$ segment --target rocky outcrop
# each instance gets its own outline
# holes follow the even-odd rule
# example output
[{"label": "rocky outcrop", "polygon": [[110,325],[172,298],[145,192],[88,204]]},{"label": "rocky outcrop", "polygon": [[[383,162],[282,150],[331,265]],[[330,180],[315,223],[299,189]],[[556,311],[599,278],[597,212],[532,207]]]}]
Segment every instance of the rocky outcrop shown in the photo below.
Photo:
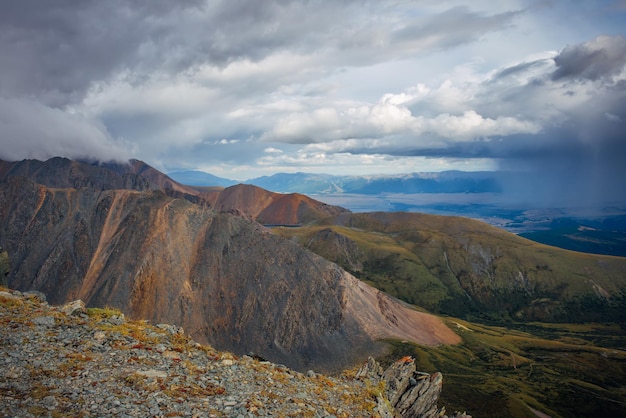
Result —
[{"label": "rocky outcrop", "polygon": [[[379,413],[384,417],[414,418],[421,417],[426,418],[447,417],[444,407],[439,408],[438,403],[442,389],[443,379],[441,373],[430,374],[417,371],[414,359],[410,357],[405,357],[397,361],[384,371],[376,361],[370,357],[357,373],[356,377],[360,379],[369,380],[370,384],[381,389],[377,398]],[[466,418],[471,418],[471,416],[457,412],[449,417]]]}]

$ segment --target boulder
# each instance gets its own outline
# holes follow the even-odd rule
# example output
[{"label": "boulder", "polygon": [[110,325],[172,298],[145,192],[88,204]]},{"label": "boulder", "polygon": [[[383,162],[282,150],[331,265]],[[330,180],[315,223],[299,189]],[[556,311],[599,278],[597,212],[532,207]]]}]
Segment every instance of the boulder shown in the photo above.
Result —
[{"label": "boulder", "polygon": [[[425,418],[446,417],[444,408],[438,408],[438,401],[442,390],[443,378],[441,373],[430,374],[417,371],[414,359],[410,357],[405,357],[397,361],[384,371],[375,359],[371,358],[357,371],[356,377],[363,380],[368,380],[373,386],[384,386],[384,390],[378,400],[377,408],[381,416],[411,418],[421,417]],[[455,413],[449,417],[466,418],[472,418],[464,413]]]},{"label": "boulder", "polygon": [[76,300],[63,305],[58,309],[62,312],[69,316],[76,316],[87,313],[87,310],[85,304],[82,300]]}]

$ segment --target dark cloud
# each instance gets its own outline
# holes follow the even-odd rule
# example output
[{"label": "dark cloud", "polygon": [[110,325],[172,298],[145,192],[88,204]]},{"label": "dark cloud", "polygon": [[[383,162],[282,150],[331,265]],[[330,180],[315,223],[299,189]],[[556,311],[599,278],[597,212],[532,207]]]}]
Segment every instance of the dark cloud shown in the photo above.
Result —
[{"label": "dark cloud", "polygon": [[[471,41],[483,33],[504,27],[515,14],[483,16],[463,8],[453,10],[431,17],[420,25],[407,26],[390,36],[391,29],[383,19],[372,27],[372,20],[387,4],[364,1],[327,2],[273,1],[203,1],[197,0],[171,1],[112,0],[104,2],[95,0],[42,2],[35,0],[14,1],[0,4],[0,48],[3,52],[0,58],[0,94],[4,96],[36,96],[51,105],[60,106],[79,100],[94,81],[106,80],[123,70],[139,84],[157,70],[173,74],[200,64],[223,66],[237,60],[248,59],[255,62],[281,50],[307,54],[322,48],[331,60],[339,60],[348,65],[363,61],[374,62],[421,48],[441,48]],[[383,38],[393,37],[382,53],[362,55],[361,49],[373,47],[381,39],[371,37],[371,33],[380,33]],[[414,46],[407,43],[428,39],[428,45]]]},{"label": "dark cloud", "polygon": [[[364,0],[327,1],[319,0],[178,0],[48,0],[0,1],[0,136],[3,158],[46,158],[55,154],[78,158],[121,158],[130,156],[167,166],[188,167],[210,163],[222,167],[282,165],[296,166],[313,155],[321,168],[325,161],[349,161],[349,153],[449,159],[492,159],[500,162],[502,169],[533,172],[534,189],[546,196],[571,195],[576,187],[562,183],[569,178],[585,190],[606,197],[610,188],[624,190],[613,180],[624,176],[624,138],[626,115],[626,40],[623,35],[598,37],[596,33],[622,33],[619,10],[607,16],[605,7],[593,18],[610,24],[579,36],[589,42],[569,45],[558,54],[547,52],[562,47],[572,34],[562,29],[565,19],[587,17],[597,6],[546,2],[537,8],[524,1],[518,7],[485,1],[467,2],[453,0],[409,2]],[[513,64],[493,70],[507,61]]]},{"label": "dark cloud", "polygon": [[[407,148],[403,149],[382,147],[376,151],[396,156],[409,156],[465,160],[485,158],[495,159],[502,174],[500,178],[505,200],[510,203],[527,207],[566,207],[570,206],[595,207],[613,203],[622,204],[626,201],[626,189],[623,184],[626,174],[626,137],[622,135],[602,136],[602,132],[598,132],[598,139],[595,143],[582,141],[576,131],[582,127],[574,124],[567,127],[555,128],[538,135],[518,135],[487,141],[476,141],[465,143],[451,143],[446,146],[435,148]],[[348,150],[353,153],[372,153],[372,149],[361,149],[355,148]],[[626,128],[623,124],[614,126],[617,130]]]},{"label": "dark cloud", "polygon": [[623,186],[623,179],[626,175],[625,146],[621,143],[606,141],[601,148],[591,144],[573,143],[568,147],[553,149],[526,159],[518,157],[503,160],[499,168],[504,171],[508,170],[513,174],[503,178],[504,189],[508,191],[508,198],[512,201],[530,206],[540,206],[563,207],[571,206],[588,207],[596,207],[612,204],[622,204],[626,199],[626,191]]},{"label": "dark cloud", "polygon": [[593,81],[610,78],[618,74],[623,71],[626,64],[626,38],[623,36],[601,36],[588,42],[581,44],[566,47],[561,53],[554,58],[557,68],[552,76],[552,80],[570,79],[574,78],[591,80]]},{"label": "dark cloud", "polygon": [[[590,206],[626,201],[626,189],[623,184],[626,174],[626,94],[623,77],[626,60],[626,40],[623,36],[607,37],[603,36],[584,43],[567,47],[553,59],[543,58],[510,66],[497,71],[479,86],[472,86],[472,98],[466,103],[484,117],[515,116],[521,120],[534,121],[543,127],[539,132],[481,137],[463,141],[424,134],[418,137],[381,141],[374,147],[368,146],[360,147],[358,142],[346,150],[355,153],[371,153],[375,151],[396,156],[415,156],[450,159],[472,159],[487,158],[497,160],[503,175],[502,182],[510,200],[530,206]],[[434,108],[427,100],[422,100],[413,110]]]},{"label": "dark cloud", "polygon": [[109,2],[91,1],[65,1],[41,3],[35,0],[27,0],[16,2],[3,2],[0,8],[0,47],[3,52],[0,64],[1,72],[0,94],[7,96],[34,96],[52,105],[62,105],[79,100],[93,81],[107,78],[113,72],[134,64],[141,47],[149,39],[158,38],[158,21],[165,11],[162,2],[139,3],[113,0]]},{"label": "dark cloud", "polygon": [[139,84],[157,70],[174,74],[200,63],[223,65],[240,58],[260,59],[271,51],[296,38],[296,22],[291,19],[292,30],[270,30],[295,9],[284,2],[202,2],[197,0],[175,1],[139,1],[113,0],[105,2],[93,0],[42,2],[34,0],[1,3],[0,10],[0,49],[4,52],[0,58],[0,94],[7,96],[35,96],[53,105],[62,105],[79,100],[93,82],[105,80],[123,70]]}]

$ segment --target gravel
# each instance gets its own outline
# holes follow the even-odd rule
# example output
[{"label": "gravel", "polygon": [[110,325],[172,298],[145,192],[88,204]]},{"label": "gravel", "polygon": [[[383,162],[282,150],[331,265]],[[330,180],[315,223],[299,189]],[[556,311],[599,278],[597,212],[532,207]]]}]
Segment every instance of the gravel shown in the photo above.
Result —
[{"label": "gravel", "polygon": [[353,417],[377,415],[375,393],[367,382],[354,378],[355,371],[332,377],[309,371],[303,374],[279,365],[248,356],[239,357],[195,343],[177,326],[161,324],[153,326],[144,321],[128,321],[121,313],[111,310],[101,310],[47,305],[40,293],[29,294],[5,289],[0,291],[0,416],[13,417],[49,416],[54,417],[245,417],[267,416]]}]

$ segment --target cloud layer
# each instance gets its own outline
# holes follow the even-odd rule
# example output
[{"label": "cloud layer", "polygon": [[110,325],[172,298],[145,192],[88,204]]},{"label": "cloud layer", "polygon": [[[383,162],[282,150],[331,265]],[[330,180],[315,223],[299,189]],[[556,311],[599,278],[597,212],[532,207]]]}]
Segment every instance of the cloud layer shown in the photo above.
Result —
[{"label": "cloud layer", "polygon": [[515,185],[519,195],[530,201],[541,198],[570,203],[626,199],[621,179],[626,177],[626,40],[623,27],[626,11],[620,1],[602,1],[591,5],[519,0],[498,3],[483,1],[267,1],[80,1],[41,2],[26,0],[0,4],[0,159],[43,158],[56,155],[107,160],[137,157],[160,168],[200,168],[221,176],[243,179],[279,171],[305,171],[364,174],[451,169],[488,169],[523,170],[529,173],[526,191]]}]

